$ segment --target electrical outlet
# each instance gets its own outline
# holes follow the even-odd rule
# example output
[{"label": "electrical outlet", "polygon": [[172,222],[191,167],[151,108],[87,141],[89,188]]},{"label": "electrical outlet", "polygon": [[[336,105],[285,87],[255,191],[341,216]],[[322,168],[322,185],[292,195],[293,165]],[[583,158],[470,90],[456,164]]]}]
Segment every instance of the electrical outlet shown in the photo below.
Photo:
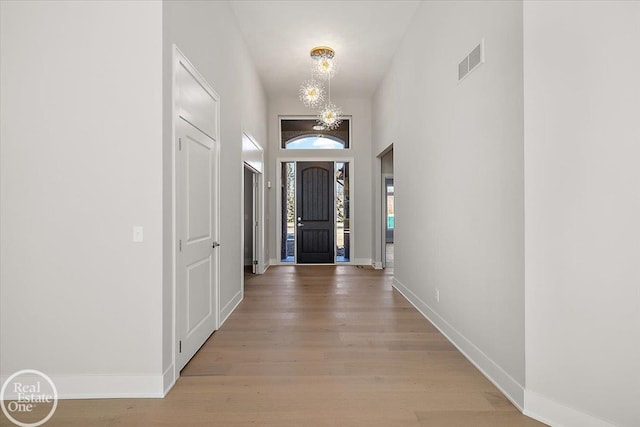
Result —
[{"label": "electrical outlet", "polygon": [[438,302],[439,304],[440,298],[440,294],[439,289],[437,289],[435,290],[435,294],[436,302]]}]

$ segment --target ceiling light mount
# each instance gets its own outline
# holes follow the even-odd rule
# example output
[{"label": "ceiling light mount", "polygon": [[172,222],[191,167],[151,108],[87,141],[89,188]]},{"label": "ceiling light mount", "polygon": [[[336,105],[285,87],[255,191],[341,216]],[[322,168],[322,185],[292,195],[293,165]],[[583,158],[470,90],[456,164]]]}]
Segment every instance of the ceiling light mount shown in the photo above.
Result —
[{"label": "ceiling light mount", "polygon": [[315,60],[319,60],[321,58],[333,58],[335,54],[334,50],[332,48],[325,46],[318,46],[313,48],[310,52],[310,56]]}]

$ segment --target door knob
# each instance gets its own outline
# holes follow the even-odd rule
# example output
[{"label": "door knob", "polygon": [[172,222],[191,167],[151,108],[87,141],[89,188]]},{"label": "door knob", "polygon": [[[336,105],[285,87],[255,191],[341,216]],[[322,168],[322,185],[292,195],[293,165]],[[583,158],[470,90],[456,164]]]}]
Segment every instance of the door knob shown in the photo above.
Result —
[{"label": "door knob", "polygon": [[213,248],[219,247],[220,245],[219,243],[214,241],[212,247]]},{"label": "door knob", "polygon": [[304,224],[300,223],[298,223],[297,226],[300,227],[304,226]]}]

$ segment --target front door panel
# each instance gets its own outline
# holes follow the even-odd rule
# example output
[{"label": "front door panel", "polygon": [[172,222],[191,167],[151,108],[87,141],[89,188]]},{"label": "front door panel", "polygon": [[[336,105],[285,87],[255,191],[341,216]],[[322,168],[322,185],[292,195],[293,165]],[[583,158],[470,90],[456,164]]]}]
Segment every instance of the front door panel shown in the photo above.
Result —
[{"label": "front door panel", "polygon": [[296,191],[297,263],[334,263],[335,246],[334,239],[334,162],[297,162]]}]

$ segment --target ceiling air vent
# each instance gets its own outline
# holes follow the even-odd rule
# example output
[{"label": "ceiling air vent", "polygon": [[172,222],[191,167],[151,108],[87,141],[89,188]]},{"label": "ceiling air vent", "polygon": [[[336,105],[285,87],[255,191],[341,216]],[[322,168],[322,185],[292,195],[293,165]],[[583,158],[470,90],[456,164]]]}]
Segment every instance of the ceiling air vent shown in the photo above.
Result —
[{"label": "ceiling air vent", "polygon": [[484,62],[484,40],[482,40],[480,44],[479,44],[473,49],[469,55],[462,60],[458,66],[458,80],[460,81],[470,73],[476,68]]}]

